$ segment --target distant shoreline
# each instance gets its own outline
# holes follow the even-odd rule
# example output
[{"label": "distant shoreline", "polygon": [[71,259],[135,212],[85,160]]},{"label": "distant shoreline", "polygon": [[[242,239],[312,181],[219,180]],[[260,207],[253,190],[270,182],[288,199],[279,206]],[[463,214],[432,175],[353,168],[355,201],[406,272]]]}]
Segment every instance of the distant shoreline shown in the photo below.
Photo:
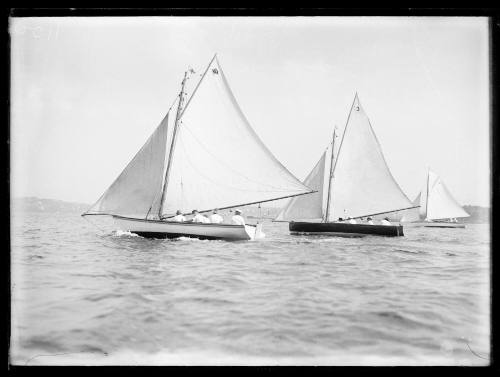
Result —
[{"label": "distant shoreline", "polygon": [[[92,204],[72,202],[62,200],[33,197],[18,197],[16,198],[11,198],[11,210],[22,210],[30,212],[52,212],[56,211],[61,212],[85,212]],[[461,218],[459,221],[466,224],[485,224],[490,223],[490,215],[491,209],[487,207],[468,205],[463,205],[464,210],[472,216],[465,218]],[[274,219],[282,208],[268,207],[247,206],[242,208],[245,216],[252,219]]]}]

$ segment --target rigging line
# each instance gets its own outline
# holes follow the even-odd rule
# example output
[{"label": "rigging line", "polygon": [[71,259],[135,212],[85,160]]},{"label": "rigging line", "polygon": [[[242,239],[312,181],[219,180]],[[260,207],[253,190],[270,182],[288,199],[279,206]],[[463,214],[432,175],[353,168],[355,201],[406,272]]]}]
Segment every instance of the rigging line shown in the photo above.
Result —
[{"label": "rigging line", "polygon": [[228,185],[218,182],[213,180],[207,176],[195,166],[189,157],[189,155],[186,150],[186,149],[181,137],[180,139],[181,141],[181,145],[184,151],[185,159],[189,164],[197,173],[208,181],[211,182],[216,185],[223,187],[229,188],[235,190],[247,192],[260,192],[264,193],[279,192],[290,192],[290,190],[274,189],[276,190],[247,190]]},{"label": "rigging line", "polygon": [[186,103],[181,112],[178,119],[180,120],[183,115],[199,87],[209,69],[213,62],[216,58],[217,54],[215,54],[208,65],[199,81],[193,91],[193,92]]},{"label": "rigging line", "polygon": [[163,204],[165,197],[166,192],[169,179],[170,172],[173,156],[174,158],[174,151],[176,142],[180,119],[180,115],[179,113],[182,109],[186,79],[187,77],[187,71],[185,71],[181,86],[181,90],[179,94],[179,100],[177,108],[174,126],[172,134],[172,140],[171,140],[169,152],[167,164],[163,181],[162,193],[160,201],[160,206],[158,211],[158,215],[161,219],[163,208]]},{"label": "rigging line", "polygon": [[82,216],[85,220],[95,227],[102,232],[104,233],[102,234],[107,234],[106,232],[95,224],[90,221],[86,216]]},{"label": "rigging line", "polygon": [[187,125],[183,125],[183,128],[188,130],[193,137],[196,142],[210,155],[219,163],[224,166],[232,172],[252,183],[255,183],[260,185],[269,187],[275,189],[280,190],[281,188],[270,184],[257,181],[253,180],[242,174],[238,171],[234,169],[216,156],[194,135],[193,131],[191,131]]},{"label": "rigging line", "polygon": [[358,97],[356,91],[355,97],[351,106],[351,107],[344,129],[340,145],[337,151],[337,155],[335,159],[335,163],[333,167],[333,169],[331,169],[332,173],[333,176],[337,165],[337,163],[339,159],[340,153],[344,140],[345,135],[348,127],[354,105]]},{"label": "rigging line", "polygon": [[387,211],[375,213],[362,215],[361,216],[351,217],[352,219],[356,219],[364,217],[374,216],[383,214],[397,212],[406,210],[420,207],[420,205],[416,206],[415,206],[404,208]]}]

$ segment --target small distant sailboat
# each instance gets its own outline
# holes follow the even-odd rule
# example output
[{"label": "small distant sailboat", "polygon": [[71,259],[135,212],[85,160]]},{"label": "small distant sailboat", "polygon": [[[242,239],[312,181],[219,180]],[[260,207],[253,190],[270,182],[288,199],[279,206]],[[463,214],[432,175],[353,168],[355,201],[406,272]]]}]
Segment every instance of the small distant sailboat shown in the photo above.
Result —
[{"label": "small distant sailboat", "polygon": [[440,177],[429,169],[424,187],[417,196],[413,203],[420,206],[419,208],[405,211],[401,221],[407,226],[435,227],[444,228],[465,228],[464,224],[458,223],[457,218],[469,217],[470,216],[460,205],[451,194]]},{"label": "small distant sailboat", "polygon": [[217,209],[221,210],[307,194],[315,192],[304,185],[281,164],[261,141],[248,122],[235,99],[216,56],[214,56],[190,94],[186,91],[187,81],[197,76],[192,68],[185,72],[180,93],[160,124],[128,165],[94,205],[81,216],[98,215],[110,215],[119,230],[128,231],[146,237],[162,238],[191,237],[203,239],[247,240],[259,238],[261,224],[253,225],[209,224],[170,221],[179,209],[189,215],[194,208],[201,213]]},{"label": "small distant sailboat", "polygon": [[397,183],[390,172],[375,134],[356,94],[349,115],[340,144],[337,149],[335,130],[332,141],[303,183],[317,192],[303,197],[292,198],[279,214],[274,221],[288,221],[291,234],[317,234],[347,236],[375,235],[388,236],[403,236],[403,227],[399,225],[385,225],[361,223],[353,224],[337,220],[342,217],[345,221],[346,215],[352,219],[357,219],[380,215],[414,207]]}]

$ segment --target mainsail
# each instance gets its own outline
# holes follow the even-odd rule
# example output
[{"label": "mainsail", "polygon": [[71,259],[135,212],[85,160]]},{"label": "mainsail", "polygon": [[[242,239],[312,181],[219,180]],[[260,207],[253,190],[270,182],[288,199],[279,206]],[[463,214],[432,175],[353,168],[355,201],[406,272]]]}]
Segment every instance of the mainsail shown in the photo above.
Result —
[{"label": "mainsail", "polygon": [[468,217],[470,216],[460,205],[451,194],[440,177],[435,173],[429,170],[424,188],[422,190],[418,195],[414,202],[418,202],[420,206],[418,213],[412,212],[406,213],[402,220],[403,221],[407,222],[423,220],[431,220],[462,217]]},{"label": "mainsail", "polygon": [[[330,187],[330,204],[328,213],[325,221],[334,221],[341,217],[358,217],[382,213],[392,212],[412,207],[411,202],[403,192],[391,174],[382,153],[380,145],[356,94],[344,131],[341,143],[333,163],[333,175]],[[294,208],[303,206],[302,200],[291,200],[283,212],[278,216],[277,220],[298,220],[292,216],[297,212],[301,213],[299,208]],[[325,204],[323,200],[323,215],[325,212]],[[326,169],[324,174],[328,175],[330,170]],[[315,219],[312,215],[309,219]]]},{"label": "mainsail", "polygon": [[173,156],[165,198],[162,215],[167,216],[174,214],[176,210],[186,211],[196,208],[201,211],[267,201],[312,192],[285,168],[272,154],[257,136],[242,112],[232,93],[220,64],[216,58],[211,62],[194,94],[186,103],[180,118],[175,150]]},{"label": "mainsail", "polygon": [[185,77],[182,90],[176,102],[158,128],[125,169],[98,201],[86,214],[109,214],[140,218],[168,217],[174,215],[177,209],[189,214],[194,209],[205,211],[217,208],[228,208],[306,194],[314,191],[304,185],[281,164],[260,140],[243,114],[232,93],[218,61],[215,55],[189,97],[184,91]]}]

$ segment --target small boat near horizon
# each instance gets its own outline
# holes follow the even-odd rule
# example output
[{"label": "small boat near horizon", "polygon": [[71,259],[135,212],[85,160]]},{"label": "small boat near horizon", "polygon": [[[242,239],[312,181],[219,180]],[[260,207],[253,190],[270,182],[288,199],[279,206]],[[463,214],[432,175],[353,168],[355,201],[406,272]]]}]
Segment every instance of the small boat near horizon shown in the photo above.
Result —
[{"label": "small boat near horizon", "polygon": [[401,222],[410,227],[445,228],[465,228],[465,224],[458,222],[457,218],[462,218],[470,216],[454,198],[440,177],[428,168],[426,180],[424,187],[412,203],[419,205],[419,208],[411,209],[403,212],[403,216]]},{"label": "small boat near horizon", "polygon": [[323,153],[318,161],[303,183],[317,192],[307,196],[292,198],[274,220],[288,222],[291,234],[331,235],[336,236],[364,236],[368,235],[389,236],[404,236],[402,224],[392,225],[361,223],[354,224],[344,221],[346,218],[363,220],[367,218],[404,210],[414,208],[411,202],[398,185],[391,173],[384,158],[378,141],[356,93],[340,143],[338,147],[336,141],[337,136],[335,128],[332,141]]},{"label": "small boat near horizon", "polygon": [[[246,225],[181,222],[171,221],[178,209],[188,216],[195,208],[201,214],[217,209],[222,210],[313,193],[314,191],[304,185],[283,166],[258,137],[241,110],[230,88],[216,55],[200,76],[191,68],[184,74],[180,92],[160,124],[132,160],[93,206],[81,216],[101,215],[111,216],[117,229],[145,237],[160,238],[190,237],[204,239],[241,240],[251,240],[263,237],[260,224]],[[200,80],[192,80],[198,76]]]}]

